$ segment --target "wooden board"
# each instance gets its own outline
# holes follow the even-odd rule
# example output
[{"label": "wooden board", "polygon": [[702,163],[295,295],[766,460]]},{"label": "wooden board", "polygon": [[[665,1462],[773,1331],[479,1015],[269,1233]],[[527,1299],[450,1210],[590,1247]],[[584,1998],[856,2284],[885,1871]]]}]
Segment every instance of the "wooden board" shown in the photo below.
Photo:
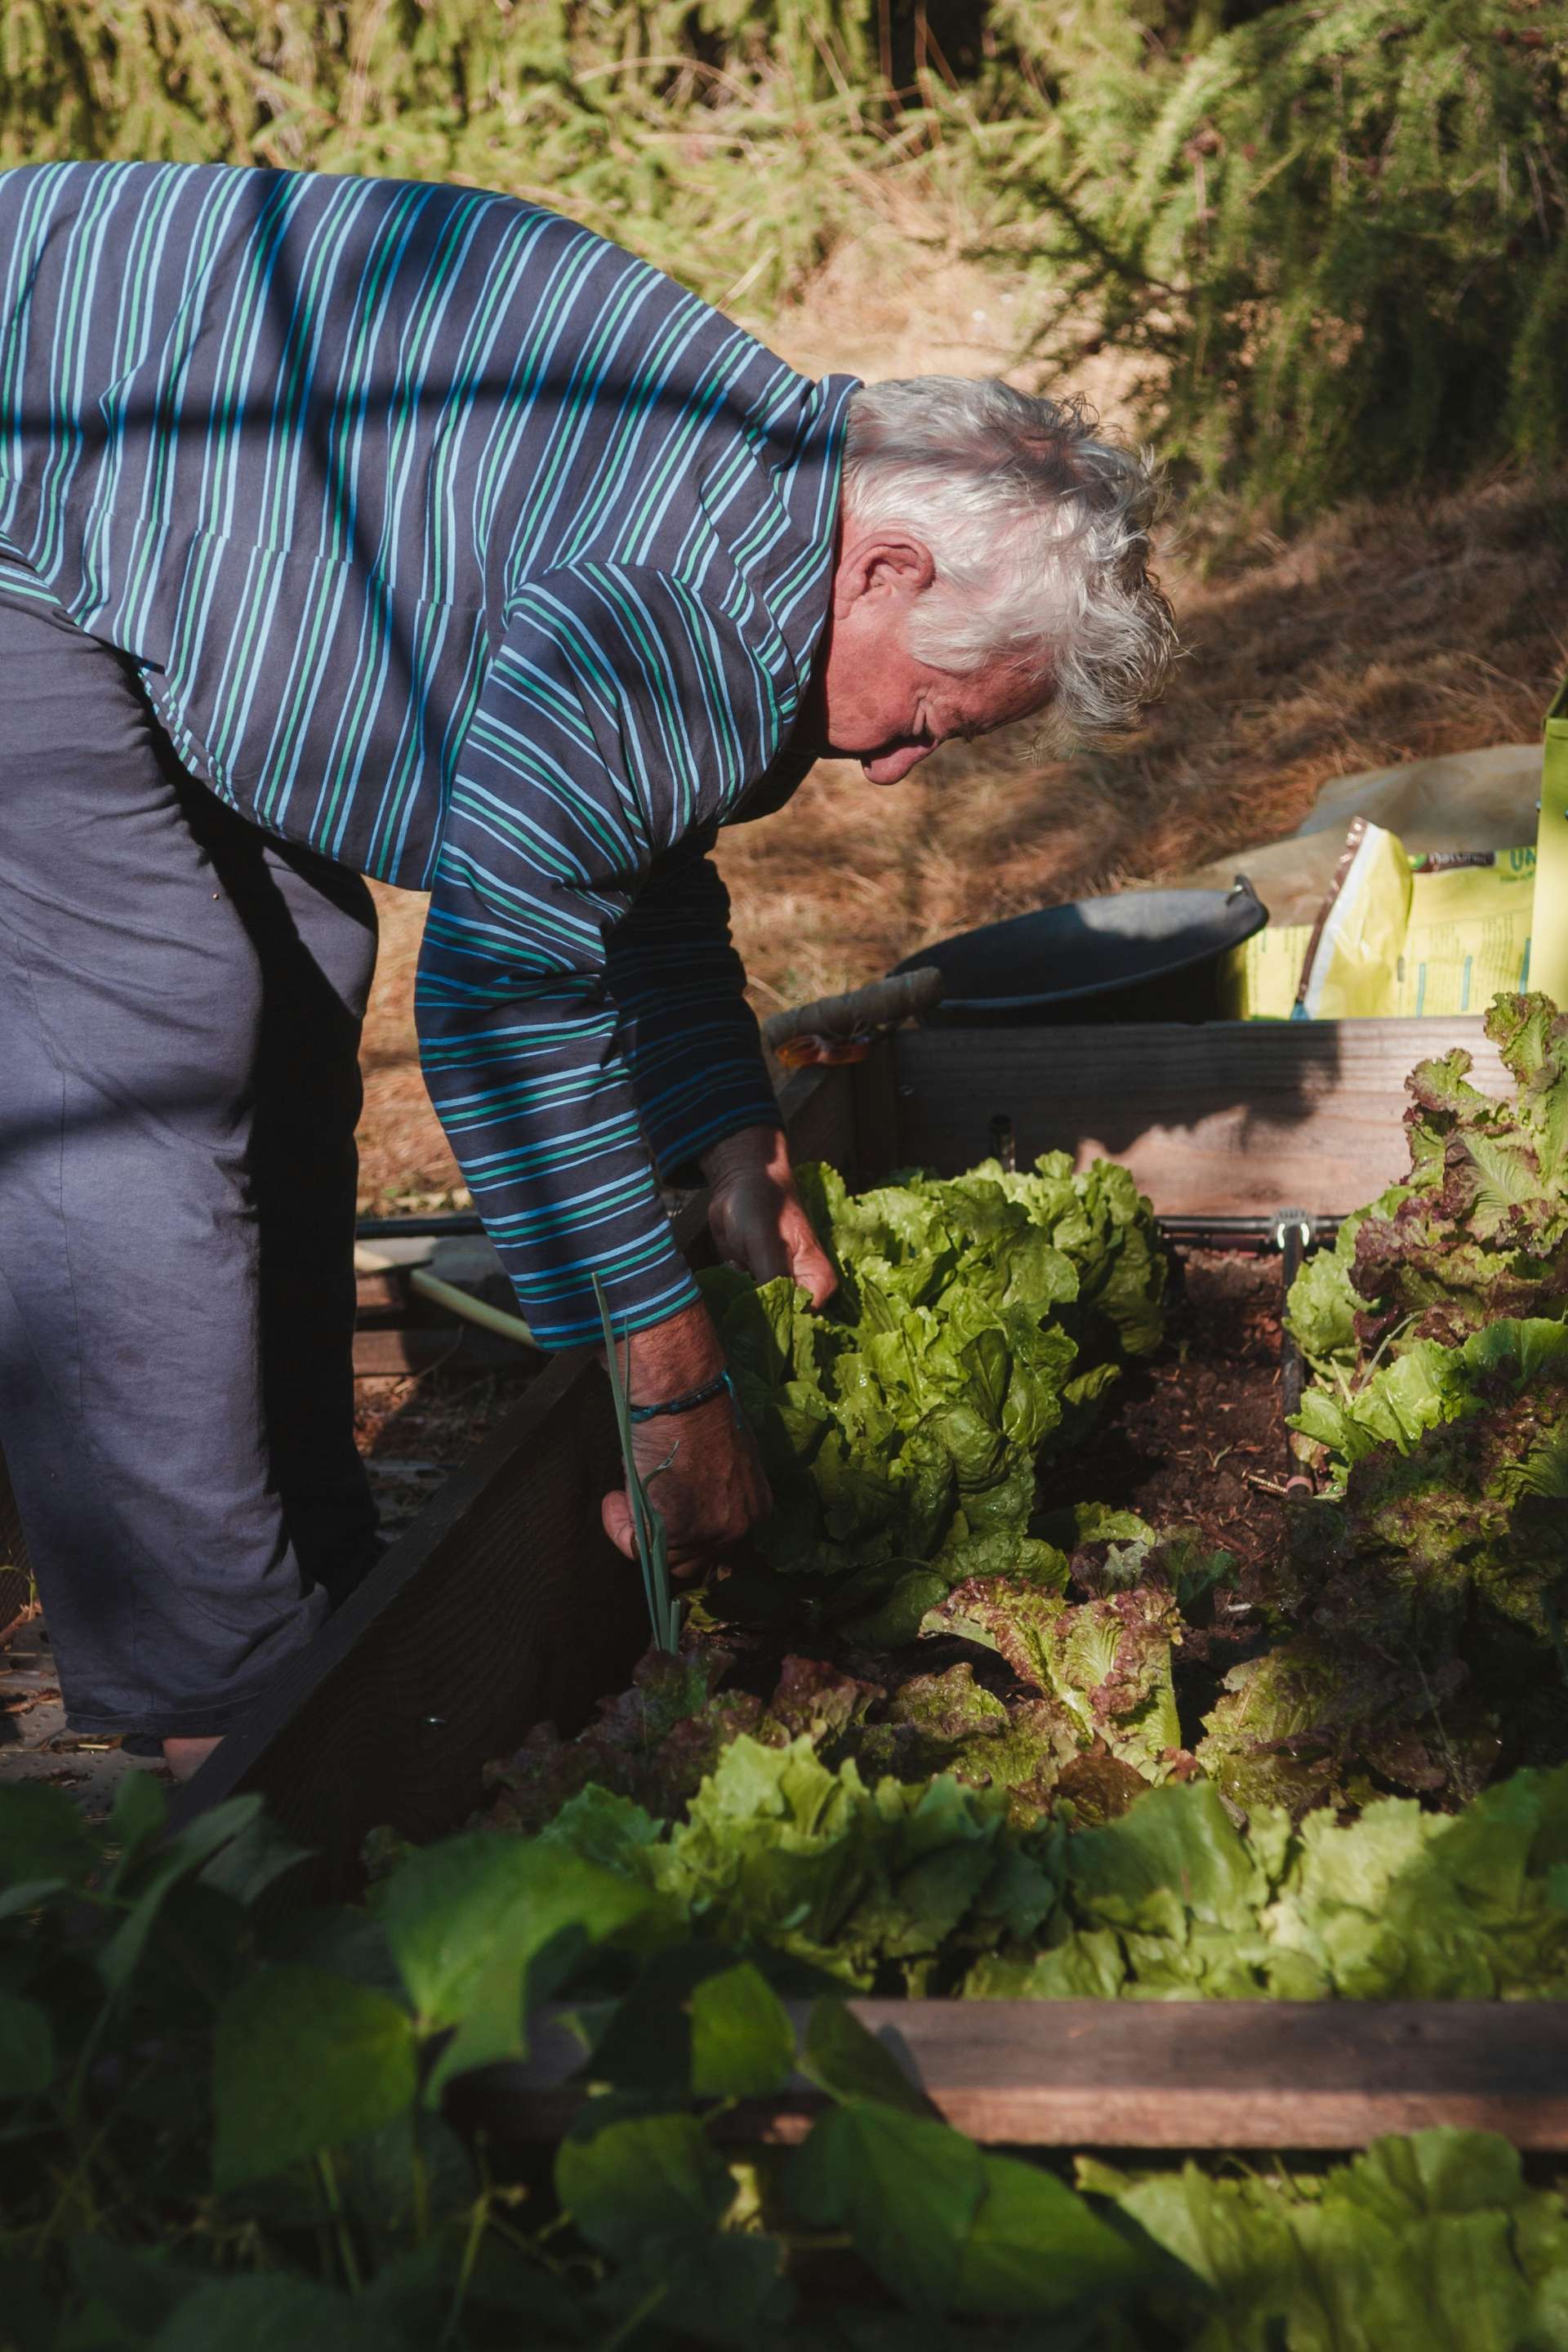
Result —
[{"label": "wooden board", "polygon": [[16,1500],[5,1467],[4,1455],[0,1453],[0,1636],[20,1619],[30,1604],[33,1590],[31,1566]]},{"label": "wooden board", "polygon": [[531,1357],[518,1342],[469,1323],[453,1323],[356,1329],[353,1343],[353,1370],[356,1378],[401,1378],[448,1365],[460,1370],[512,1371],[527,1368]]},{"label": "wooden board", "polygon": [[[1568,2003],[856,2000],[852,2009],[948,2122],[983,2142],[1061,2147],[1330,2150],[1361,2147],[1380,2135],[1444,2125],[1500,2132],[1527,2150],[1568,2149]],[[582,2103],[583,2045],[562,2014],[539,2021],[528,2062],[489,2068],[454,2086],[458,2121],[510,2140],[557,2137]],[[777,2101],[750,2103],[727,2120],[737,2137],[799,2138],[824,2101],[800,2079]]]},{"label": "wooden board", "polygon": [[[319,1857],[312,1891],[326,1898],[353,1892],[364,1833],[384,1822],[416,1839],[450,1832],[481,1801],[483,1765],[514,1751],[533,1724],[549,1719],[569,1733],[585,1722],[600,1695],[622,1688],[648,1636],[637,1571],[603,1537],[599,1504],[620,1473],[608,1386],[586,1350],[555,1357],[471,1461],[425,1507],[359,1590],[274,1681],[244,1725],[229,1736],[174,1801],[176,1823],[236,1792],[260,1791],[281,1825]],[[805,1073],[786,1093],[785,1111],[827,1139],[850,1135],[851,1097],[845,1072]],[[704,1192],[688,1198],[673,1220],[676,1241],[695,1264],[710,1260]],[[361,1334],[403,1345],[423,1333]]]},{"label": "wooden board", "polygon": [[1015,1124],[1020,1166],[1046,1150],[1067,1150],[1081,1167],[1099,1155],[1127,1163],[1157,1211],[1173,1214],[1265,1213],[1289,1205],[1328,1215],[1360,1208],[1409,1168],[1402,1122],[1405,1076],[1418,1060],[1462,1045],[1474,1056],[1474,1083],[1494,1093],[1511,1085],[1479,1019],[1086,1026],[1029,1030],[937,1028],[900,1032],[895,1041],[899,1160],[953,1173],[990,1155],[990,1119],[1005,1113]]},{"label": "wooden board", "polygon": [[483,1765],[513,1751],[534,1723],[549,1717],[566,1731],[580,1727],[601,1693],[622,1687],[647,1636],[637,1572],[607,1543],[599,1522],[600,1503],[619,1467],[607,1383],[587,1353],[558,1357],[468,1463],[427,1505],[357,1591],[275,1680],[251,1714],[175,1800],[175,1824],[234,1793],[258,1790],[285,1830],[319,1856],[312,1891],[326,1898],[353,1892],[363,1835],[383,1822],[413,1838],[430,1838],[456,1828],[481,1800]]}]

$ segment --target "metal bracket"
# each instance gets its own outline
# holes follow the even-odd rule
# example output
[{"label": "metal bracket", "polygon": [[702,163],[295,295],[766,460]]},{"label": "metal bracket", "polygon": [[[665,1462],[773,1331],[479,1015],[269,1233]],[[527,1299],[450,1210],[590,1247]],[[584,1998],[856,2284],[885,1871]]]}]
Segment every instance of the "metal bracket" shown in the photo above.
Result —
[{"label": "metal bracket", "polygon": [[1273,1247],[1283,1253],[1288,1248],[1288,1237],[1293,1240],[1298,1249],[1304,1252],[1314,1245],[1318,1234],[1319,1220],[1305,1209],[1292,1207],[1277,1210],[1269,1223]]}]

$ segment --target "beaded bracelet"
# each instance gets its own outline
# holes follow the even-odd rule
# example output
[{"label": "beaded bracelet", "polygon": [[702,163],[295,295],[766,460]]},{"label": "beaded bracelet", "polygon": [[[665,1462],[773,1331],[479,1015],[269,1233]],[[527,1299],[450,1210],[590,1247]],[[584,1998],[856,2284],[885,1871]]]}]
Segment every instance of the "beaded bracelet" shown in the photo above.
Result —
[{"label": "beaded bracelet", "polygon": [[731,1372],[726,1367],[709,1382],[679,1397],[658,1402],[629,1406],[629,1417],[634,1423],[641,1423],[657,1417],[680,1414],[695,1410],[727,1391],[735,1414],[739,1417],[738,1397]]}]

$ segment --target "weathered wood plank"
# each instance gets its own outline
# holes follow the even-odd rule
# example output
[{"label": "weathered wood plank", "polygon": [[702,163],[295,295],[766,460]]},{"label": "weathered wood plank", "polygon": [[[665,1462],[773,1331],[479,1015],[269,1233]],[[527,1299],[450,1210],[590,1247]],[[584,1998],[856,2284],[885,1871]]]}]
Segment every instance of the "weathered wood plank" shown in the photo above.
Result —
[{"label": "weathered wood plank", "polygon": [[[1499,2131],[1524,2149],[1568,2149],[1568,2003],[958,2001],[858,2000],[850,2005],[948,2121],[983,2142],[1058,2147],[1326,2149],[1360,2147],[1380,2135],[1443,2125]],[[573,2079],[583,2062],[582,2043],[561,2015],[534,2029],[527,2063],[488,2069],[461,2086],[460,2121],[511,2139],[552,2138],[569,2123],[584,2093]],[[799,2078],[777,2101],[750,2103],[728,2126],[742,2137],[798,2139],[822,2105],[821,2094]]]},{"label": "weathered wood plank", "polygon": [[513,1750],[534,1723],[549,1717],[569,1730],[584,1721],[600,1693],[622,1686],[647,1637],[637,1573],[603,1536],[599,1503],[619,1471],[607,1383],[586,1351],[573,1351],[550,1365],[474,1456],[430,1501],[361,1587],[272,1682],[254,1710],[174,1801],[176,1823],[237,1791],[260,1790],[284,1828],[320,1856],[314,1892],[331,1895],[351,1890],[364,1833],[383,1822],[416,1839],[450,1832],[480,1800],[482,1766]]},{"label": "weathered wood plank", "polygon": [[1473,1055],[1475,1084],[1501,1092],[1510,1082],[1479,1020],[1228,1024],[903,1031],[895,1039],[900,1159],[953,1173],[990,1154],[990,1118],[1001,1112],[1013,1118],[1022,1165],[1045,1150],[1067,1150],[1081,1167],[1099,1155],[1124,1161],[1161,1213],[1227,1214],[1299,1205],[1320,1215],[1361,1207],[1409,1166],[1401,1123],[1406,1075],[1418,1060],[1462,1045]]},{"label": "weathered wood plank", "polygon": [[854,1066],[823,1066],[800,1070],[786,1080],[779,1094],[780,1112],[795,1160],[824,1160],[846,1171],[856,1164],[858,1153],[855,1113]]},{"label": "weathered wood plank", "polygon": [[400,1378],[445,1366],[478,1370],[527,1370],[531,1361],[530,1351],[504,1337],[468,1324],[449,1323],[394,1328],[357,1328],[353,1342],[353,1370],[357,1378]]}]

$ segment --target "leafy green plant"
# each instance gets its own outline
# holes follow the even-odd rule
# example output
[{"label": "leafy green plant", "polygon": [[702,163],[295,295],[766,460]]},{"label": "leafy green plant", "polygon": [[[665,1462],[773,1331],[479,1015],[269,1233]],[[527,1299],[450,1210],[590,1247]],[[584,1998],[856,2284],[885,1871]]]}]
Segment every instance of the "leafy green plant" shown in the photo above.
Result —
[{"label": "leafy green plant", "polygon": [[1274,1640],[1266,1656],[1232,1668],[1195,1752],[1236,1801],[1348,1801],[1379,1781],[1461,1801],[1511,1762],[1554,1762],[1563,1756],[1562,1709],[1568,1659],[1561,1625],[1568,1577],[1568,1022],[1540,995],[1500,997],[1486,1019],[1516,1084],[1512,1100],[1495,1101],[1470,1086],[1463,1052],[1421,1064],[1410,1080],[1411,1174],[1342,1226],[1335,1250],[1310,1260],[1290,1292],[1289,1326],[1321,1370],[1293,1423],[1300,1450],[1324,1478],[1323,1493],[1290,1507],[1288,1547],[1264,1596]]},{"label": "leafy green plant", "polygon": [[1412,1157],[1409,1175],[1342,1225],[1333,1250],[1310,1257],[1291,1289],[1288,1320],[1299,1345],[1321,1371],[1367,1370],[1386,1352],[1396,1356],[1427,1340],[1458,1343],[1494,1318],[1568,1318],[1568,1018],[1539,994],[1499,997],[1486,1014],[1487,1031],[1516,1083],[1513,1100],[1496,1101],[1468,1083],[1471,1057],[1463,1048],[1419,1065],[1408,1083],[1412,1099],[1405,1118]]},{"label": "leafy green plant", "polygon": [[1282,2167],[1263,2174],[1235,2166],[1217,2175],[1191,2161],[1178,2169],[1134,2176],[1095,2161],[1079,2160],[1079,2184],[1111,2199],[1117,2210],[1184,2261],[1206,2284],[1215,2300],[1208,2344],[1227,2347],[1334,2346],[1337,2352],[1374,2352],[1435,2339],[1456,2352],[1483,2352],[1496,2345],[1550,2347],[1562,2338],[1557,2306],[1564,2251],[1563,2211],[1554,2195],[1528,2184],[1518,2153],[1499,2137],[1443,2129],[1378,2140],[1351,2161],[1317,2174]]},{"label": "leafy green plant", "polygon": [[[1525,2189],[1510,2150],[1480,2134],[1427,2133],[1289,2184],[1199,2169],[1138,2178],[1084,2163],[1075,2189],[1050,2166],[978,2147],[948,2126],[820,1973],[824,1952],[845,1976],[973,1967],[972,1991],[1501,1993],[1562,1989],[1568,1926],[1555,1886],[1568,1823],[1568,1775],[1522,1776],[1453,1823],[1389,1801],[1352,1827],[1269,1816],[1238,1833],[1212,1788],[1167,1788],[1104,1830],[1017,1836],[997,1803],[941,1780],[921,1793],[828,1773],[804,1742],[790,1752],[733,1747],[685,1829],[660,1828],[604,1791],[588,1791],[541,1838],[470,1832],[396,1858],[363,1909],[310,1910],[268,1899],[303,1858],[243,1799],[171,1835],[156,1785],[132,1779],[100,1832],[51,1788],[0,1790],[0,2339],[17,2352],[202,2352],[214,2344],[321,2352],[558,2352],[691,2346],[897,2352],[1135,2352],[1257,2341],[1341,2311],[1339,2341],[1384,2350],[1417,2281],[1456,2344],[1527,2340],[1465,2328],[1536,2324],[1568,2294],[1568,2228],[1557,2192]],[[525,2056],[545,2005],[578,2109],[555,2144],[510,2146],[489,2135],[496,2064]],[[770,2100],[804,2075],[823,2104],[795,2147],[738,2135],[741,2103]],[[1366,2262],[1388,2270],[1363,2323]],[[1457,2229],[1466,2239],[1458,2272],[1436,2258]]]},{"label": "leafy green plant", "polygon": [[[129,1780],[103,1836],[53,1789],[0,1790],[0,2339],[17,2352],[192,2352],[240,2344],[300,2352],[514,2352],[514,2347],[799,2346],[822,2339],[809,2313],[818,2262],[828,2258],[832,2306],[879,2306],[879,2342],[959,2347],[963,2319],[1070,2324],[1067,2343],[1127,2347],[1126,2318],[1150,2284],[1201,2305],[1180,2268],[1048,2172],[983,2151],[937,2120],[887,2053],[834,1998],[817,1999],[796,2023],[761,1963],[686,1930],[682,1908],[605,1834],[524,1842],[471,1833],[406,1855],[379,1885],[373,1912],[269,1912],[266,1892],[300,1862],[245,1799],[169,1838],[160,1793],[150,1780]],[[555,2148],[506,2151],[460,2127],[470,2071],[525,2053],[531,2016],[553,1994],[577,2002],[583,2105]],[[798,2069],[826,2094],[826,2110],[794,2152],[735,2146],[717,2137],[739,2100],[776,2094]]]},{"label": "leafy green plant", "polygon": [[757,1435],[776,1507],[759,1540],[767,1560],[797,1586],[794,1606],[815,1595],[830,1616],[855,1621],[868,1643],[911,1639],[926,1612],[967,1575],[1016,1571],[1060,1588],[1067,1579],[1067,1557],[1029,1532],[1039,1451],[1078,1433],[1125,1360],[1159,1344],[1164,1271],[1150,1210],[1126,1171],[1101,1162],[1079,1174],[1064,1154],[1051,1154],[1023,1175],[987,1162],[955,1181],[914,1177],[852,1198],[831,1169],[802,1170],[803,1195],[841,1271],[841,1294],[824,1317],[812,1316],[786,1279],[758,1286],[728,1268],[703,1277],[746,1415]]}]

